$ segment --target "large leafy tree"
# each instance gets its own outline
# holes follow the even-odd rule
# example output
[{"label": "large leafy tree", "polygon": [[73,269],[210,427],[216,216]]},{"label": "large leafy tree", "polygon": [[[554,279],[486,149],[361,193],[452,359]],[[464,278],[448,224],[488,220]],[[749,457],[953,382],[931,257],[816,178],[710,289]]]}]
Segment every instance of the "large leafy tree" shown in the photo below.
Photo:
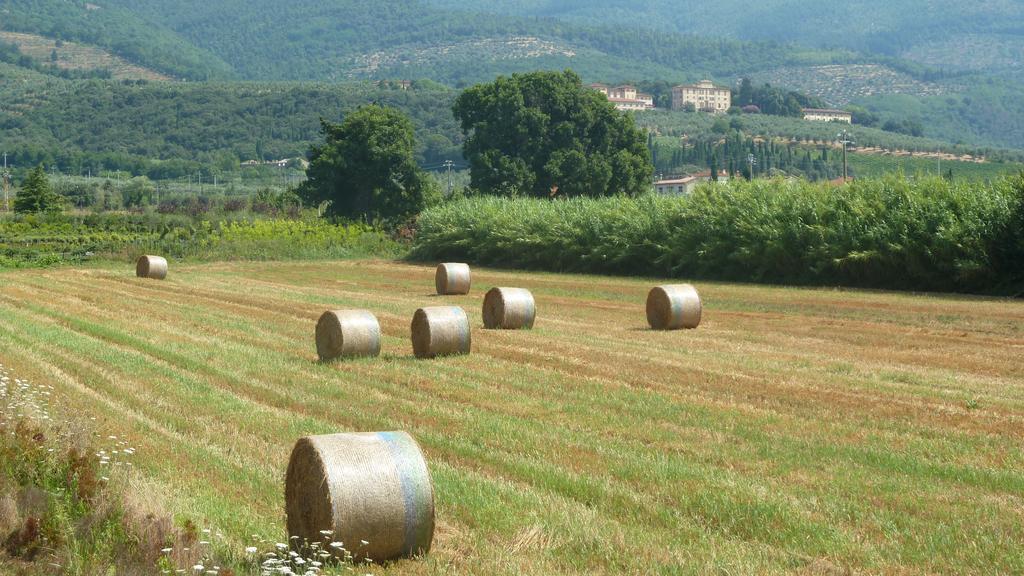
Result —
[{"label": "large leafy tree", "polygon": [[467,137],[464,146],[464,156],[470,162],[472,187],[488,193],[542,196],[603,196],[620,193],[635,195],[648,189],[653,169],[644,134],[636,127],[631,116],[616,111],[604,95],[583,86],[579,76],[568,70],[564,72],[539,72],[500,77],[494,82],[475,86],[463,92],[456,100],[453,111]]},{"label": "large leafy tree", "polygon": [[23,182],[13,204],[14,211],[20,213],[34,213],[57,212],[62,211],[64,202],[63,198],[52,189],[41,164],[31,171]]},{"label": "large leafy tree", "polygon": [[325,142],[311,147],[307,179],[299,188],[299,195],[307,203],[317,205],[329,200],[328,215],[372,220],[401,218],[418,212],[423,208],[428,197],[436,192],[436,186],[416,164],[413,156],[414,146],[413,126],[409,119],[396,109],[374,104],[360,107],[346,117],[340,125],[321,121]]}]

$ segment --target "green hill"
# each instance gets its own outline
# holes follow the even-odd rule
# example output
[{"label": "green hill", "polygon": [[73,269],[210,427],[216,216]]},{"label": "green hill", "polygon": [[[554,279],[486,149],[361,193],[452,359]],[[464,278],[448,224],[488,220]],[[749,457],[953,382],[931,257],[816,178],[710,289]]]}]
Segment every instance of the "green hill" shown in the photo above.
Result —
[{"label": "green hill", "polygon": [[174,77],[195,80],[232,77],[233,73],[230,67],[214,54],[203,50],[157,22],[142,20],[129,9],[123,9],[98,0],[94,3],[78,0],[0,0],[0,30],[38,34],[49,38],[75,41],[105,49],[129,61]]},{"label": "green hill", "polygon": [[[944,0],[864,0],[854,3],[769,0],[755,5],[725,0],[710,7],[694,0],[609,0],[554,2],[541,0],[455,3],[451,0],[344,0],[273,2],[266,0],[95,0],[0,0],[0,28],[98,47],[127,62],[177,79],[343,82],[366,79],[431,79],[457,88],[517,71],[573,68],[589,82],[658,81],[673,83],[709,78],[728,85],[745,75],[807,92],[837,107],[851,102],[878,113],[882,120],[919,122],[928,138],[974,146],[1024,148],[1024,105],[1017,96],[1024,88],[1012,72],[1020,66],[1018,44],[1021,6],[1005,0],[970,5]],[[971,58],[982,53],[994,33],[1006,45],[981,61],[991,72],[970,65]],[[958,61],[942,50],[960,33],[974,38],[956,50]],[[931,69],[897,57],[909,55],[937,67]]]},{"label": "green hill", "polygon": [[334,122],[359,105],[377,102],[405,109],[416,124],[420,163],[429,165],[460,156],[461,135],[450,109],[456,91],[431,82],[418,82],[409,91],[365,82],[330,83],[165,82],[85,80],[63,80],[0,63],[0,130],[0,151],[9,152],[12,163],[23,169],[40,163],[74,174],[117,169],[158,178],[178,178],[198,170],[237,171],[240,161],[303,157],[311,143],[319,138],[320,118]]},{"label": "green hill", "polygon": [[[25,168],[41,163],[70,174],[119,170],[161,179],[183,177],[200,170],[209,173],[237,171],[240,161],[303,157],[311,143],[319,139],[320,118],[334,122],[359,105],[376,102],[398,107],[411,116],[417,131],[418,161],[426,167],[438,166],[446,159],[460,160],[462,135],[450,109],[458,91],[430,81],[417,81],[407,90],[386,82],[379,85],[366,81],[331,83],[291,82],[171,82],[92,80],[66,80],[0,62],[0,143],[16,167]],[[722,117],[749,135],[798,140],[798,147],[818,150],[820,142],[835,141],[837,125],[769,115],[745,115],[741,117]],[[716,118],[700,113],[658,111],[637,114],[637,123],[659,135],[668,156],[687,139],[717,139]],[[859,145],[898,150],[927,151],[942,150],[956,155],[973,154],[996,160],[1021,161],[1019,152],[957,146],[936,139],[918,138],[858,126],[851,128]]]},{"label": "green hill", "polygon": [[567,24],[558,20],[475,14],[463,11],[435,9],[418,0],[375,1],[371,0],[297,0],[285,3],[262,0],[179,1],[141,0],[111,0],[114,4],[149,22],[162,23],[187,40],[227,61],[240,76],[250,79],[331,80],[417,76],[456,84],[490,79],[498,74],[521,70],[572,67],[587,76],[621,78],[625,72],[675,80],[694,79],[707,74],[722,78],[781,63],[797,64],[808,60],[823,63],[850,58],[847,53],[823,50],[809,51],[773,43],[755,44],[606,25],[596,26]]},{"label": "green hill", "polygon": [[424,0],[431,6],[448,10],[470,10],[490,14],[552,18],[567,22],[651,29],[753,40],[769,40],[823,47],[842,47],[862,52],[909,58],[943,67],[979,69],[979,62],[988,69],[1020,68],[1019,56],[1024,45],[1024,3],[1008,0],[965,2],[959,0],[861,0],[853,2],[842,0],[765,0],[753,3],[746,0],[722,0],[712,3],[694,0],[455,0]]}]

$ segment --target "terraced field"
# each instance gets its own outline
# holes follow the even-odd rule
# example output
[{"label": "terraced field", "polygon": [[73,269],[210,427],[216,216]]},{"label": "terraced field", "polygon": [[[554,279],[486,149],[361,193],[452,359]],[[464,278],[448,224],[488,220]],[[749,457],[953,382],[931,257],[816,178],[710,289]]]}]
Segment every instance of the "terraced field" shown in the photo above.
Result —
[{"label": "terraced field", "polygon": [[[699,330],[667,333],[646,331],[643,302],[651,280],[476,270],[470,297],[433,297],[432,267],[377,261],[315,263],[232,263],[174,266],[166,282],[136,280],[130,266],[0,273],[0,361],[22,377],[52,384],[63,409],[93,416],[100,431],[134,442],[135,488],[147,500],[224,533],[229,546],[242,547],[255,535],[283,539],[283,479],[290,448],[300,435],[348,430],[408,430],[423,444],[435,482],[439,528],[430,557],[364,572],[403,574],[702,573],[1008,573],[1024,571],[1024,302],[980,298],[700,283],[706,314]],[[360,306],[376,311],[385,334],[382,358],[333,364],[316,363],[312,328],[323,309]],[[415,307],[442,303],[463,305],[473,324],[473,355],[427,361],[413,360],[408,332]],[[537,328],[529,332],[494,332],[481,329],[480,306],[484,291],[493,285],[529,287],[539,303]]]},{"label": "terraced field", "polygon": [[137,65],[107,51],[93,46],[72,42],[62,42],[59,46],[56,40],[37,35],[4,31],[0,31],[0,41],[15,44],[22,53],[41,63],[51,63],[51,55],[55,53],[57,58],[52,64],[62,69],[73,70],[109,70],[114,80],[134,79],[161,81],[171,81],[171,77]]}]

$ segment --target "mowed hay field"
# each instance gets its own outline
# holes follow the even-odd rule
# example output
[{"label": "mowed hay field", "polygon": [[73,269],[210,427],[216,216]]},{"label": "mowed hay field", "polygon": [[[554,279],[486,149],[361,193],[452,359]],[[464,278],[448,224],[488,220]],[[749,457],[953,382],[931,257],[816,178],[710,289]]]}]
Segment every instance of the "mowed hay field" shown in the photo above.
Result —
[{"label": "mowed hay field", "polygon": [[[433,267],[381,261],[345,262],[174,264],[165,282],[134,278],[133,266],[0,273],[0,360],[19,376],[53,385],[64,409],[95,416],[99,432],[129,439],[136,448],[134,488],[143,498],[225,534],[234,546],[245,546],[253,534],[284,541],[283,481],[291,447],[303,435],[347,431],[406,430],[420,440],[435,482],[438,527],[430,556],[364,571],[391,574],[711,573],[1014,573],[1024,569],[1024,302],[980,298],[697,283],[704,302],[704,319],[697,330],[668,332],[646,330],[645,294],[658,280],[474,270],[470,296],[434,296]],[[324,309],[370,308],[382,322],[383,356],[323,365],[317,362],[313,328]],[[473,329],[471,356],[414,360],[408,327],[417,306],[459,304],[468,311]],[[484,331],[481,322],[482,295],[493,286],[528,287],[536,298],[538,317],[533,331]]]}]

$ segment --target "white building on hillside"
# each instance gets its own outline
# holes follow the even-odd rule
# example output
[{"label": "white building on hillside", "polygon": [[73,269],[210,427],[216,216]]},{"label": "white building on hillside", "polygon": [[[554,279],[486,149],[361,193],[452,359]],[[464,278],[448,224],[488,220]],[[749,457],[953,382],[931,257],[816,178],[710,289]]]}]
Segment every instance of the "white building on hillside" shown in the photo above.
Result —
[{"label": "white building on hillside", "polygon": [[614,87],[610,87],[604,84],[596,83],[589,87],[602,93],[612,102],[616,109],[623,110],[647,110],[654,109],[653,96],[644,93],[638,92],[634,86],[630,85],[622,85]]},{"label": "white building on hillside", "polygon": [[830,121],[852,123],[852,113],[847,111],[832,109],[816,109],[806,108],[802,110],[804,120],[829,122]]}]

